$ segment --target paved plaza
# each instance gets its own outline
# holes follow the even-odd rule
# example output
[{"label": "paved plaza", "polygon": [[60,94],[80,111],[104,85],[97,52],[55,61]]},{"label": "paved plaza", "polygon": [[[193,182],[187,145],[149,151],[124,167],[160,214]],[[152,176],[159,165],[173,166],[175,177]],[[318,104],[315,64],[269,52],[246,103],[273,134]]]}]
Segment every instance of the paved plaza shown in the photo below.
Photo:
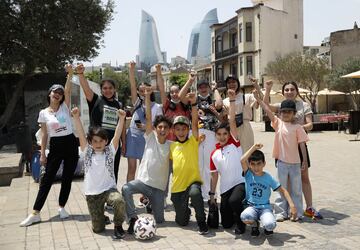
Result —
[{"label": "paved plaza", "polygon": [[[324,132],[314,132],[310,134],[309,148],[311,160],[310,176],[312,180],[314,205],[322,214],[325,218],[319,221],[313,221],[306,219],[299,223],[287,221],[278,224],[273,236],[267,238],[262,234],[257,238],[251,238],[249,227],[243,236],[235,236],[232,230],[211,230],[205,237],[198,234],[193,210],[190,224],[186,227],[178,227],[174,221],[174,212],[169,197],[165,217],[167,222],[158,227],[157,235],[154,239],[147,241],[138,241],[132,235],[128,235],[122,240],[112,240],[112,233],[113,225],[108,225],[105,234],[94,234],[91,229],[91,223],[85,199],[82,190],[82,179],[74,180],[71,193],[66,209],[71,215],[69,219],[60,220],[57,214],[57,202],[60,184],[55,184],[50,192],[46,203],[41,213],[42,223],[25,228],[19,227],[19,223],[23,220],[32,209],[38,187],[31,177],[25,176],[21,178],[13,179],[11,187],[0,187],[0,249],[8,250],[23,249],[191,249],[244,249],[255,248],[322,249],[359,249],[360,241],[360,181],[360,141],[350,141],[356,137],[352,135],[339,134],[335,130]],[[274,161],[271,156],[274,133],[270,132],[264,132],[264,125],[260,123],[253,123],[256,142],[260,142],[265,145],[263,150],[267,159],[266,170],[275,175]],[[122,159],[119,174],[119,190],[125,181],[127,164],[126,159]]]}]

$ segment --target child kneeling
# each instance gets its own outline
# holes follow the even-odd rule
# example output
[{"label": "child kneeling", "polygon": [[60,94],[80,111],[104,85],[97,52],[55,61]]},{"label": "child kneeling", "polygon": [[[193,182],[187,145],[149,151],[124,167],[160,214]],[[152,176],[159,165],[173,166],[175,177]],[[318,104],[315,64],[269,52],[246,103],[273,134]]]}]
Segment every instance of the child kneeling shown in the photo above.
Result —
[{"label": "child kneeling", "polygon": [[114,211],[114,237],[117,239],[125,237],[125,233],[122,227],[125,217],[125,203],[121,194],[117,191],[114,170],[114,160],[119,144],[121,132],[124,124],[125,111],[119,110],[117,112],[119,119],[112,141],[107,145],[108,140],[106,130],[99,127],[92,127],[90,128],[86,139],[84,130],[80,120],[78,108],[74,108],[72,112],[76,129],[79,137],[81,151],[84,157],[84,170],[85,174],[84,179],[84,191],[88,207],[92,222],[92,226],[93,232],[98,233],[104,231],[105,225],[104,205],[106,203],[113,207]]},{"label": "child kneeling", "polygon": [[258,149],[262,149],[262,144],[255,144],[241,157],[241,162],[246,185],[246,199],[248,206],[241,214],[241,220],[246,224],[252,225],[251,236],[255,237],[259,235],[259,220],[264,228],[265,235],[271,235],[276,226],[276,220],[271,208],[270,201],[271,189],[274,191],[278,191],[284,195],[289,204],[292,216],[296,216],[297,211],[292,199],[286,189],[281,186],[279,182],[274,179],[269,173],[262,171],[266,164],[264,154]]}]

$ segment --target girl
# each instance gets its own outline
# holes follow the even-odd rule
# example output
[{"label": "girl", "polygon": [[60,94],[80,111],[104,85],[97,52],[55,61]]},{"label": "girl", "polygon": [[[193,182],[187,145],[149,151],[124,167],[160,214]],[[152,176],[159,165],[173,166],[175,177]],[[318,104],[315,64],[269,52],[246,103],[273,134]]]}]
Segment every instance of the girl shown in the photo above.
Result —
[{"label": "girl", "polygon": [[[47,98],[49,105],[48,107],[40,111],[38,121],[41,125],[42,138],[41,141],[41,151],[40,162],[42,166],[46,164],[46,171],[43,177],[33,208],[33,212],[24,220],[20,224],[20,226],[28,226],[34,223],[41,221],[40,212],[45,202],[57,172],[62,161],[64,162],[59,199],[59,207],[58,212],[61,220],[70,216],[64,207],[69,197],[73,175],[77,165],[78,159],[78,144],[74,135],[72,127],[69,107],[70,103],[71,89],[71,81],[73,73],[71,65],[67,65],[66,70],[68,74],[65,88],[61,85],[55,84],[50,87]],[[50,137],[49,144],[50,144],[48,157],[44,154],[47,147],[48,137]]]},{"label": "girl", "polygon": [[120,135],[124,125],[126,115],[125,111],[119,109],[117,112],[119,119],[111,142],[108,145],[108,138],[106,130],[100,127],[90,127],[86,138],[84,130],[80,120],[78,108],[74,108],[71,112],[74,118],[74,122],[79,135],[80,146],[84,159],[84,170],[85,174],[84,181],[84,191],[88,207],[92,222],[92,228],[95,233],[103,232],[105,228],[104,203],[106,203],[113,207],[114,211],[114,236],[116,239],[123,238],[125,235],[122,225],[125,215],[125,204],[121,195],[116,188],[116,182],[114,172],[114,159],[119,146]]}]

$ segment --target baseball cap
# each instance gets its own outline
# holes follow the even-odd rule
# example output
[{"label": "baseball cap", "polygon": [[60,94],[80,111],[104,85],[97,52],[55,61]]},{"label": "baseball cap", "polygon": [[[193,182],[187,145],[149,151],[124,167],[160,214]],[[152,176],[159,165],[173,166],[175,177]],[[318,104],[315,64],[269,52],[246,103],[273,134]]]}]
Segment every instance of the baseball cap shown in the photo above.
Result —
[{"label": "baseball cap", "polygon": [[210,86],[209,82],[207,80],[203,79],[204,80],[200,80],[197,84],[197,88],[198,88],[202,85],[204,84],[208,86]]},{"label": "baseball cap", "polygon": [[52,85],[49,89],[49,92],[54,91],[60,89],[64,92],[64,87],[62,85],[58,84],[56,84]]},{"label": "baseball cap", "polygon": [[285,100],[281,102],[280,111],[280,112],[283,111],[295,111],[296,113],[296,103],[292,100]]},{"label": "baseball cap", "polygon": [[184,116],[178,116],[176,117],[175,118],[173,123],[174,127],[176,124],[183,124],[189,126],[190,126],[190,123],[188,118]]}]

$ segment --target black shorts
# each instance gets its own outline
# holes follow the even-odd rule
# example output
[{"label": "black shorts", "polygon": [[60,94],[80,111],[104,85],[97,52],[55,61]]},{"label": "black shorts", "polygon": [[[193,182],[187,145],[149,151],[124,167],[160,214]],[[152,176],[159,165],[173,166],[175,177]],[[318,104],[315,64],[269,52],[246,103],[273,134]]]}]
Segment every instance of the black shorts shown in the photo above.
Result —
[{"label": "black shorts", "polygon": [[[305,144],[306,152],[308,160],[308,167],[309,169],[311,165],[310,164],[310,159],[308,149],[306,142]],[[300,155],[301,165],[303,161],[301,151],[300,146],[298,146],[299,155],[299,157]],[[277,160],[279,159],[275,159],[275,165],[277,168]]]}]

